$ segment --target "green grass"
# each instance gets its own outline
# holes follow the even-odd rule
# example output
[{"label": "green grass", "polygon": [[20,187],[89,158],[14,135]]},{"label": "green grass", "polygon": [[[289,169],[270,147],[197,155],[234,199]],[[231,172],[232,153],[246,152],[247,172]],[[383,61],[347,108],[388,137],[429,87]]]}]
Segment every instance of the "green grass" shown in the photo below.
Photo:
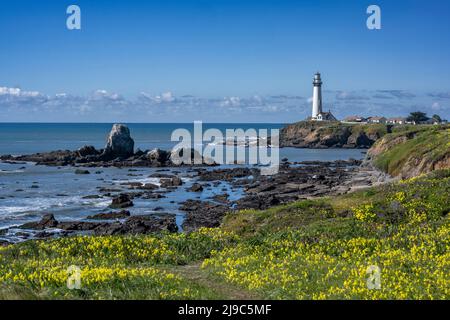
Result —
[{"label": "green grass", "polygon": [[302,121],[289,125],[288,127],[300,129],[318,129],[322,132],[331,134],[332,133],[340,132],[346,129],[348,129],[353,133],[365,132],[367,135],[377,134],[381,137],[387,133],[387,125],[383,124],[360,124],[344,123],[337,121],[332,122],[326,121],[313,121],[315,122],[307,121]]},{"label": "green grass", "polygon": [[[204,267],[214,274],[218,274],[231,283],[250,289],[267,298],[286,299],[448,299],[450,295],[448,276],[450,269],[450,225],[448,215],[450,208],[450,170],[435,172],[427,176],[364,190],[338,197],[304,201],[263,211],[248,210],[227,216],[222,228],[240,235],[241,240],[237,245],[215,253],[204,262]],[[381,267],[383,285],[380,290],[369,290],[366,285],[367,278],[366,271],[371,264]]]},{"label": "green grass", "polygon": [[[139,236],[73,237],[48,240],[33,240],[0,249],[0,299],[252,299],[256,298],[297,299],[446,299],[450,297],[448,278],[450,267],[450,226],[448,216],[450,209],[450,170],[442,170],[425,176],[335,197],[301,201],[261,211],[247,210],[227,215],[221,228],[204,229],[188,234],[167,234]],[[382,290],[367,290],[365,269],[370,265],[381,266],[383,285]],[[66,285],[69,265],[79,266],[81,270],[81,290],[69,290]]]},{"label": "green grass", "polygon": [[[248,238],[261,234],[265,235],[287,230],[303,229],[308,233],[315,234],[314,230],[318,228],[323,232],[325,228],[330,228],[330,235],[345,232],[351,227],[354,221],[353,216],[353,208],[367,204],[373,204],[377,214],[384,223],[398,222],[407,218],[403,207],[394,206],[395,202],[392,198],[399,192],[406,193],[411,200],[416,204],[420,203],[421,209],[427,208],[427,214],[431,216],[442,217],[447,215],[450,210],[450,202],[448,196],[450,192],[450,170],[435,171],[423,179],[418,179],[411,183],[403,182],[390,184],[369,188],[332,198],[324,198],[313,200],[304,200],[281,206],[274,207],[266,210],[245,210],[227,215],[222,225],[223,230],[235,233],[244,238]],[[350,237],[355,235],[349,233]]]},{"label": "green grass", "polygon": [[400,175],[404,175],[408,176],[408,171],[418,166],[422,163],[429,171],[433,170],[436,163],[450,157],[450,126],[422,126],[410,128],[403,131],[395,132],[386,136],[375,144],[374,148],[383,148],[384,150],[379,154],[375,155],[374,160],[375,166],[384,171],[394,176]]}]

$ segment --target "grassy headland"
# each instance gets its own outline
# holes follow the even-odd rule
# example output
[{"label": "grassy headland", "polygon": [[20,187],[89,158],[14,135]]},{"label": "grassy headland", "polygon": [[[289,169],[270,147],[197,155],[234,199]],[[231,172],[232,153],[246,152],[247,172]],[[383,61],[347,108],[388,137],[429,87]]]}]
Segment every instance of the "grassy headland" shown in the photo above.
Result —
[{"label": "grassy headland", "polygon": [[353,124],[337,122],[324,122],[303,121],[288,125],[280,131],[280,146],[285,147],[316,148],[368,148],[378,139],[388,133],[390,127],[385,124]]},{"label": "grassy headland", "polygon": [[412,126],[400,127],[392,133],[385,136],[376,142],[374,146],[369,150],[369,154],[375,166],[384,171],[394,176],[409,177],[417,176],[418,174],[430,172],[437,169],[446,168],[450,167],[450,125],[442,125],[438,126]]}]

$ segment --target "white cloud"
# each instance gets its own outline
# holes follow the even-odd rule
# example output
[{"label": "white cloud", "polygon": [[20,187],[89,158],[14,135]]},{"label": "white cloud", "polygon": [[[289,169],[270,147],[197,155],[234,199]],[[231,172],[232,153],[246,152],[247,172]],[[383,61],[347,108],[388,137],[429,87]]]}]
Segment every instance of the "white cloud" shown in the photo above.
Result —
[{"label": "white cloud", "polygon": [[109,100],[122,100],[122,98],[119,94],[115,93],[109,93],[108,91],[104,90],[97,90],[91,95],[91,99],[94,100],[108,99]]},{"label": "white cloud", "polygon": [[390,95],[399,99],[411,99],[416,97],[416,95],[412,93],[408,92],[404,90],[378,90],[379,93],[386,94],[390,94]]},{"label": "white cloud", "polygon": [[434,102],[431,107],[432,109],[436,111],[441,110],[441,106],[440,103],[436,102]]},{"label": "white cloud", "polygon": [[[155,122],[186,121],[197,120],[200,116],[202,121],[227,122],[245,121],[290,122],[304,119],[310,114],[312,98],[284,95],[255,95],[247,97],[237,96],[230,96],[222,98],[201,98],[190,95],[176,96],[170,91],[155,95],[143,92],[133,98],[126,98],[120,94],[101,89],[94,91],[87,95],[74,95],[67,93],[60,93],[53,95],[46,95],[36,91],[29,91],[18,88],[0,87],[0,121],[74,121],[96,121],[100,122],[117,121]],[[323,101],[325,110],[329,109],[340,119],[356,112],[365,116],[375,115],[394,116],[406,116],[410,111],[421,110],[429,114],[438,113],[445,118],[449,118],[450,107],[441,100],[437,101],[426,93],[411,100],[407,99],[379,100],[366,101],[368,96],[373,97],[379,91],[324,91]],[[393,92],[398,95],[398,91]]]},{"label": "white cloud", "polygon": [[12,88],[4,87],[0,87],[0,95],[6,96],[21,97],[37,97],[42,95],[37,91],[23,91],[19,88]]},{"label": "white cloud", "polygon": [[241,104],[241,99],[238,97],[225,97],[221,103],[220,104],[221,107],[239,107]]},{"label": "white cloud", "polygon": [[166,92],[161,94],[161,100],[164,102],[171,102],[175,100],[174,96],[173,96],[172,92]]},{"label": "white cloud", "polygon": [[141,92],[140,94],[140,98],[146,100],[148,100],[148,102],[161,103],[170,103],[176,101],[176,99],[172,92],[168,91],[154,96],[150,94],[145,92]]},{"label": "white cloud", "polygon": [[338,91],[338,92],[336,95],[336,99],[341,100],[369,100],[369,98],[365,96],[359,95],[352,92],[342,91]]}]

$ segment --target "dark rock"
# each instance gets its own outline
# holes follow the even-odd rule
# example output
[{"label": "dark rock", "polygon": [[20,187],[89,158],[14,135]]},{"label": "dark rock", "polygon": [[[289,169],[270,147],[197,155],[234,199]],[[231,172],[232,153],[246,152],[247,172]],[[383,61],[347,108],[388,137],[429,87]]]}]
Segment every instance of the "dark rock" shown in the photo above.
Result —
[{"label": "dark rock", "polygon": [[148,176],[150,178],[172,178],[177,176],[173,174],[169,174],[157,172],[155,173],[154,173]]},{"label": "dark rock", "polygon": [[198,170],[198,176],[200,181],[231,181],[237,178],[241,178],[253,176],[259,176],[259,170],[242,167],[238,168],[226,169],[206,170],[202,169]]},{"label": "dark rock", "polygon": [[144,185],[140,182],[123,182],[125,183],[121,183],[121,185],[129,186],[132,189],[141,187]]},{"label": "dark rock", "polygon": [[280,199],[275,195],[266,196],[264,195],[251,195],[243,198],[237,201],[236,208],[237,209],[239,210],[244,209],[259,209],[261,210],[269,208],[269,207],[277,205],[281,203]]},{"label": "dark rock", "polygon": [[225,204],[229,203],[228,197],[230,196],[226,193],[223,194],[219,195],[217,195],[213,196],[212,199],[217,202]]},{"label": "dark rock", "polygon": [[120,194],[112,199],[112,204],[111,202],[110,208],[125,208],[130,207],[134,205],[129,195],[127,194]]},{"label": "dark rock", "polygon": [[136,157],[140,157],[146,154],[145,152],[138,148],[135,153],[134,156]]},{"label": "dark rock", "polygon": [[164,198],[165,196],[159,193],[147,193],[141,197],[144,199],[157,199]]},{"label": "dark rock", "polygon": [[99,151],[96,150],[95,147],[86,145],[77,150],[78,156],[80,157],[84,157],[88,156],[97,155],[99,154]]},{"label": "dark rock", "polygon": [[348,139],[346,143],[347,147],[352,147],[369,148],[374,142],[374,140],[370,139],[366,134],[365,132],[359,132],[352,134]]},{"label": "dark rock", "polygon": [[122,191],[121,189],[113,188],[102,187],[98,187],[99,191],[102,192],[107,192],[109,193],[114,192],[118,192]]},{"label": "dark rock", "polygon": [[30,233],[22,232],[17,232],[13,235],[24,238],[28,238],[30,237]]},{"label": "dark rock", "polygon": [[224,216],[231,209],[227,206],[223,205],[205,201],[195,200],[188,200],[182,203],[181,210],[186,212],[186,216],[182,226],[183,226],[183,230],[188,232],[196,230],[202,227],[208,227],[210,228],[219,226]]},{"label": "dark rock", "polygon": [[150,151],[146,154],[146,158],[149,160],[152,166],[160,167],[166,165],[167,165],[170,160],[170,153],[161,149],[157,148]]},{"label": "dark rock", "polygon": [[139,189],[146,190],[154,190],[159,188],[158,185],[156,185],[151,183],[147,183],[139,187]]},{"label": "dark rock", "polygon": [[91,173],[87,170],[77,169],[75,170],[75,174],[89,174]]},{"label": "dark rock", "polygon": [[19,228],[24,229],[45,230],[43,229],[49,228],[53,228],[57,227],[58,223],[53,214],[45,214],[40,221],[36,222],[32,222],[26,223],[20,226]]},{"label": "dark rock", "polygon": [[182,181],[180,177],[175,176],[172,178],[164,178],[160,179],[161,187],[164,188],[180,186],[182,185]]},{"label": "dark rock", "polygon": [[102,155],[104,159],[127,158],[133,155],[134,151],[134,141],[131,137],[129,128],[125,125],[121,124],[114,124],[110,133],[108,137],[106,146],[104,151]]},{"label": "dark rock", "polygon": [[104,235],[127,234],[146,234],[164,231],[173,232],[177,232],[178,228],[175,221],[175,217],[173,216],[158,217],[154,216],[133,216],[128,219],[123,223],[119,223],[103,224],[97,227],[94,231],[95,235]]},{"label": "dark rock", "polygon": [[118,212],[115,212],[111,211],[106,213],[101,213],[93,215],[87,217],[87,219],[96,220],[105,220],[122,219],[126,218],[130,216],[130,212],[126,210],[122,210]]},{"label": "dark rock", "polygon": [[201,192],[203,191],[203,187],[202,185],[198,183],[194,183],[191,187],[187,189],[188,191],[195,192]]},{"label": "dark rock", "polygon": [[150,166],[149,162],[145,160],[135,159],[136,160],[131,160],[131,163],[129,158],[128,160],[131,165],[132,166],[141,167],[145,167]]},{"label": "dark rock", "polygon": [[37,233],[34,235],[36,238],[48,238],[54,235],[54,234],[51,233],[46,231],[42,231]]},{"label": "dark rock", "polygon": [[103,197],[100,195],[86,195],[88,196],[83,196],[82,199],[98,199]]},{"label": "dark rock", "polygon": [[61,229],[67,231],[89,231],[93,230],[98,227],[100,223],[89,222],[79,221],[66,221],[62,222],[59,222],[57,226],[58,229]]}]

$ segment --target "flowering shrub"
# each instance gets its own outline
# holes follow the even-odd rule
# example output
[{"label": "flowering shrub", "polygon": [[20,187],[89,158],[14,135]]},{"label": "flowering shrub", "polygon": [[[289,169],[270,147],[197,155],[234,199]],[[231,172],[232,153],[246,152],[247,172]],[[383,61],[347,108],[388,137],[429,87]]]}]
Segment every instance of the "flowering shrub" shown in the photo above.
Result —
[{"label": "flowering shrub", "polygon": [[[68,266],[74,265],[80,268],[81,292],[92,298],[108,298],[121,297],[124,293],[126,298],[135,297],[139,298],[170,299],[174,298],[179,299],[202,298],[203,293],[178,275],[164,270],[164,265],[177,265],[201,258],[208,254],[212,248],[220,249],[224,245],[234,241],[233,235],[217,229],[202,229],[192,234],[170,234],[150,236],[104,236],[100,237],[86,236],[69,237],[44,241],[31,241],[0,249],[0,284],[30,286],[39,290],[49,290],[59,297],[63,296],[72,297],[78,292],[67,290],[66,283],[69,275],[67,271]],[[111,292],[111,287],[124,292]]]},{"label": "flowering shrub", "polygon": [[[249,210],[228,216],[221,228],[203,229],[190,233],[132,236],[80,236],[40,241],[31,241],[0,248],[0,298],[23,287],[32,292],[32,298],[78,298],[101,299],[109,298],[192,299],[217,298],[217,281],[239,290],[254,293],[263,298],[286,299],[450,299],[450,228],[449,217],[450,169],[384,186],[333,198],[307,200],[263,211]],[[66,286],[68,275],[67,268],[73,264],[81,269],[81,290],[69,290]],[[180,270],[184,264],[198,268],[199,261],[203,261],[199,272],[215,284],[205,288],[208,279],[196,282],[197,273],[192,279]],[[380,271],[380,289],[369,286],[368,268],[373,266]]]},{"label": "flowering shrub", "polygon": [[354,208],[353,209],[354,214],[356,219],[360,221],[373,221],[375,220],[377,216],[375,212],[374,211],[374,205],[372,204],[364,204],[364,205]]},{"label": "flowering shrub", "polygon": [[[222,277],[228,282],[261,292],[267,297],[277,299],[448,299],[450,295],[449,273],[450,269],[450,224],[446,224],[437,228],[425,227],[419,229],[407,227],[400,229],[390,237],[382,239],[364,238],[354,238],[346,240],[327,241],[311,244],[296,240],[295,232],[283,240],[268,239],[258,247],[243,243],[212,254],[212,258],[204,260],[203,267],[213,273]],[[368,278],[366,271],[371,264],[381,267],[381,290],[370,290],[367,285]]]},{"label": "flowering shrub", "polygon": [[[256,237],[263,241],[243,242],[236,246],[215,252],[203,262],[203,268],[230,283],[259,292],[262,296],[278,299],[450,299],[450,227],[448,215],[450,208],[448,197],[450,186],[450,170],[418,178],[411,179],[359,194],[354,194],[330,200],[342,209],[353,203],[360,203],[351,206],[353,214],[347,218],[315,221],[303,228]],[[367,286],[368,276],[366,272],[369,266],[378,266],[381,271],[381,290],[372,290]]]}]

